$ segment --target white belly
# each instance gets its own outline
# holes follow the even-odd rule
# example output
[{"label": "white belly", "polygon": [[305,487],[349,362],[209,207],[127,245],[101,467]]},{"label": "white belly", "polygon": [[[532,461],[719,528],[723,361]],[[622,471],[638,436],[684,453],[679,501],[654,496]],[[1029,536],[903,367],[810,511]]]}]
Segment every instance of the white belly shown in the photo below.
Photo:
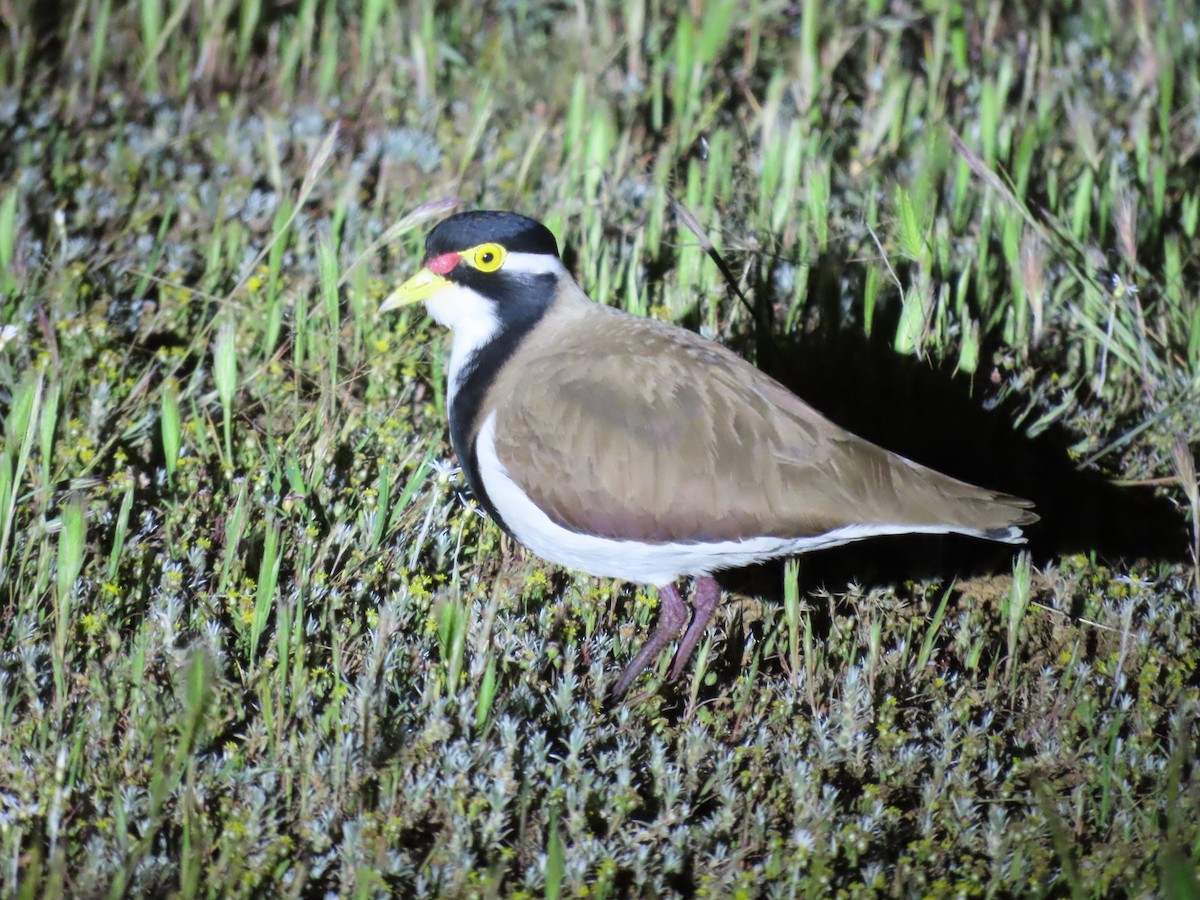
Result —
[{"label": "white belly", "polygon": [[669,584],[685,576],[702,576],[720,570],[750,565],[764,560],[834,546],[877,535],[924,531],[940,534],[950,530],[944,527],[915,528],[907,526],[852,525],[811,537],[793,538],[762,536],[737,541],[652,543],[615,539],[574,532],[554,523],[510,476],[496,453],[494,436],[496,416],[494,412],[483,422],[475,446],[480,477],[489,500],[517,539],[536,554],[552,562],[596,576],[611,577],[658,586]]}]

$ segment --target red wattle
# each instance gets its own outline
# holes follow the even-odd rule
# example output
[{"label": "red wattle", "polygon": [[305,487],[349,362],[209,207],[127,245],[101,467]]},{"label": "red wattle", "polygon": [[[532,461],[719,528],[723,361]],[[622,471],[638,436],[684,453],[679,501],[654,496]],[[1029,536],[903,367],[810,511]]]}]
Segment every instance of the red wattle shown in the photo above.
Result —
[{"label": "red wattle", "polygon": [[424,266],[434,273],[440,276],[448,273],[455,268],[461,259],[459,253],[449,252],[430,258]]}]

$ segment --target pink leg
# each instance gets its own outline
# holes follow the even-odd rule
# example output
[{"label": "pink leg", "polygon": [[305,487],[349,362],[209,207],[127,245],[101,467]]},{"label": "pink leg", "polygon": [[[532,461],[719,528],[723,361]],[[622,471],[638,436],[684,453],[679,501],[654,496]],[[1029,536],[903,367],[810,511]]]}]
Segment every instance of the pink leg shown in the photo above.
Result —
[{"label": "pink leg", "polygon": [[674,585],[668,585],[657,589],[662,604],[655,630],[623,672],[612,691],[614,697],[623,695],[643,670],[653,662],[663,648],[673,640],[688,620],[689,611]]},{"label": "pink leg", "polygon": [[717,581],[709,576],[697,577],[691,602],[694,612],[691,622],[679,644],[669,676],[671,681],[678,678],[708,626],[720,603],[721,590]]}]

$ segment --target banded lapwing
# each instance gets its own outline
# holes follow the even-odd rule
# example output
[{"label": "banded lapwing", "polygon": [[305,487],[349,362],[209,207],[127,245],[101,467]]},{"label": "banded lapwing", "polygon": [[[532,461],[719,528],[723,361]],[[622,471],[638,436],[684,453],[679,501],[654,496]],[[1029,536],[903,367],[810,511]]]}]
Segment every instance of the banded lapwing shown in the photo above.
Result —
[{"label": "banded lapwing", "polygon": [[[554,235],[537,221],[509,212],[477,211],[453,215],[428,234],[422,268],[384,301],[381,311],[423,300],[432,318],[453,330],[447,397],[451,440],[477,501],[511,536],[540,556],[573,570],[656,586],[662,604],[655,630],[618,679],[613,693],[621,694],[682,630],[670,675],[677,678],[721,601],[714,572],[880,535],[954,532],[1013,544],[1024,540],[1020,526],[1037,521],[1026,500],[959,481],[893,454],[836,426],[778,383],[724,347],[676,326],[635,316],[591,301],[561,263]],[[683,601],[676,584],[689,575],[696,580],[690,604]]]}]

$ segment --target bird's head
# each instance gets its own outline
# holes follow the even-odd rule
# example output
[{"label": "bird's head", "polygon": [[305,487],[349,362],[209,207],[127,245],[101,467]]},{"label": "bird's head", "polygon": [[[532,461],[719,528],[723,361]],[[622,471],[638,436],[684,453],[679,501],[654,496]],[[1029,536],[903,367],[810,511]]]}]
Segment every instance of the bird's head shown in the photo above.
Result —
[{"label": "bird's head", "polygon": [[565,273],[554,236],[542,223],[514,213],[497,211],[473,211],[451,216],[431,231],[426,240],[426,251],[421,269],[387,297],[379,309],[383,312],[424,300],[431,315],[442,324],[454,329],[479,326],[485,322],[494,323],[514,316],[523,317],[531,312],[530,306],[545,307],[553,300],[559,278]]}]

